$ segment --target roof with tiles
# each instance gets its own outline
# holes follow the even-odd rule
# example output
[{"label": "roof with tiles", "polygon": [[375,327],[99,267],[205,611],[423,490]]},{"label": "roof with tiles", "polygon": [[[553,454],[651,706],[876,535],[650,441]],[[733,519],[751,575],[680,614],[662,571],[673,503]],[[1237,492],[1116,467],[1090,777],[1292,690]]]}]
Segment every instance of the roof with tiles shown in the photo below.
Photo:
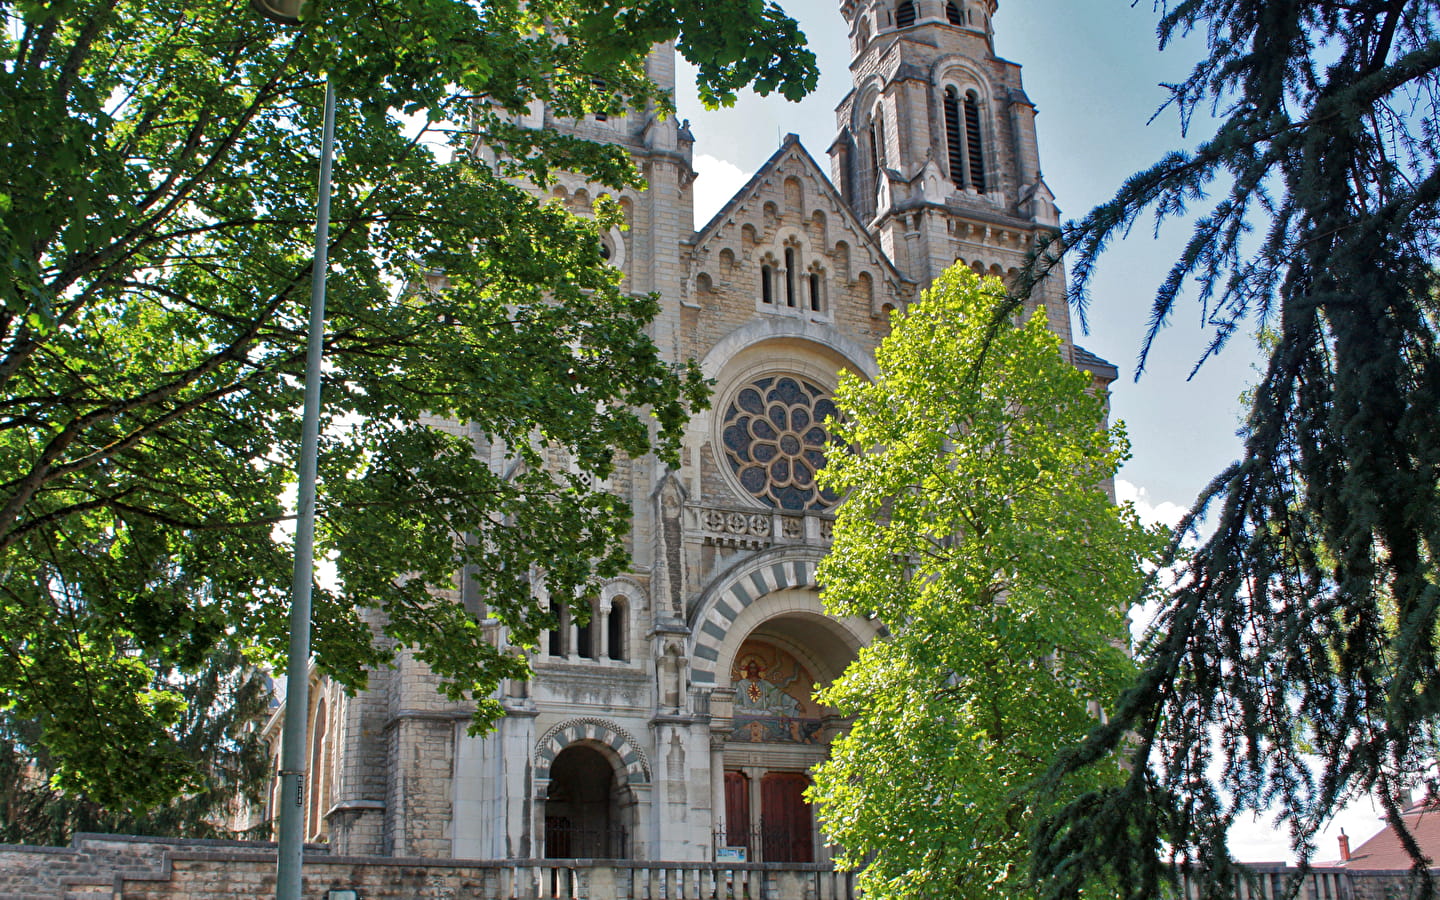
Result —
[{"label": "roof with tiles", "polygon": [[[1351,851],[1348,858],[1324,864],[1343,867],[1350,870],[1407,870],[1412,868],[1413,862],[1401,843],[1398,831],[1388,823],[1381,831]],[[1433,800],[1415,804],[1405,810],[1402,817],[1405,826],[1433,867],[1440,858],[1440,801]]]}]

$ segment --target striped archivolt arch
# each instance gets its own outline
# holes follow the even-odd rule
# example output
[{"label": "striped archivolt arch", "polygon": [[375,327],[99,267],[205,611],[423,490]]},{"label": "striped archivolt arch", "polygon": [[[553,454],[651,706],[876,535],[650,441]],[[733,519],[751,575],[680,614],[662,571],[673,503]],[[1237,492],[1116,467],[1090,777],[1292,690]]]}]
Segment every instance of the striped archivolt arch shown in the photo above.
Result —
[{"label": "striped archivolt arch", "polygon": [[590,718],[576,718],[551,728],[537,743],[535,754],[535,778],[548,780],[550,768],[556,757],[566,748],[582,741],[600,744],[610,749],[620,761],[618,780],[626,784],[649,784],[651,775],[647,758],[631,735],[617,725],[602,719]]},{"label": "striped archivolt arch", "polygon": [[716,667],[724,642],[738,616],[758,599],[785,589],[817,589],[815,573],[822,551],[786,548],[768,553],[748,561],[722,578],[702,599],[693,625],[691,679],[698,685],[710,686],[716,683]]}]

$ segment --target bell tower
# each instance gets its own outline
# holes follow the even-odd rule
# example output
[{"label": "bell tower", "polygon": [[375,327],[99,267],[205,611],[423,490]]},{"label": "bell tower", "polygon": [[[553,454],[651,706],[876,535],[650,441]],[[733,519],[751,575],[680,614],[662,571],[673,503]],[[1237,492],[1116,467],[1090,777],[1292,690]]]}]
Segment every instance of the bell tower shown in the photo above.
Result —
[{"label": "bell tower", "polygon": [[[1035,109],[1022,88],[1020,66],[995,56],[992,27],[999,0],[841,0],[841,12],[849,26],[853,88],[837,107],[838,134],[830,149],[833,178],[854,213],[878,235],[887,254],[907,276],[925,286],[958,259],[980,272],[1006,277],[1021,266],[1037,238],[1058,229],[1059,213],[1041,175],[1035,127]],[[1036,300],[1046,303],[1054,329],[1069,343],[1070,331],[1060,278],[1051,278]]]}]

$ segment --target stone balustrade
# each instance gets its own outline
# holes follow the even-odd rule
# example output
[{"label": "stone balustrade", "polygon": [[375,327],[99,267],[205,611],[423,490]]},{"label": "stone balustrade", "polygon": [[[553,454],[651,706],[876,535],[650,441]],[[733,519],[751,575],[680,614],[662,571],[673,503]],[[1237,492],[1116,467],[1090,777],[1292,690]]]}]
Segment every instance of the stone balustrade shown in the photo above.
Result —
[{"label": "stone balustrade", "polygon": [[[622,860],[482,860],[332,856],[321,844],[307,847],[304,869],[304,897],[325,900],[331,891],[353,890],[361,900],[856,900],[853,877],[821,864],[669,862]],[[8,898],[91,898],[109,900],[249,900],[274,895],[275,845],[263,842],[192,841],[79,834],[70,848],[0,847],[0,896]]]},{"label": "stone balustrade", "polygon": [[[354,891],[359,900],[858,900],[853,876],[821,864],[683,862],[624,860],[484,860],[332,856],[323,845],[308,845],[304,870],[305,900],[328,900],[331,891]],[[0,846],[0,897],[31,900],[249,900],[274,896],[275,845],[262,842],[199,841],[82,834],[67,848]],[[1237,888],[1241,900],[1384,900],[1406,896],[1408,873],[1318,868],[1305,873],[1297,894],[1287,893],[1299,870],[1281,865],[1253,865]],[[1184,880],[1174,900],[1191,900],[1198,896],[1192,883]]]}]

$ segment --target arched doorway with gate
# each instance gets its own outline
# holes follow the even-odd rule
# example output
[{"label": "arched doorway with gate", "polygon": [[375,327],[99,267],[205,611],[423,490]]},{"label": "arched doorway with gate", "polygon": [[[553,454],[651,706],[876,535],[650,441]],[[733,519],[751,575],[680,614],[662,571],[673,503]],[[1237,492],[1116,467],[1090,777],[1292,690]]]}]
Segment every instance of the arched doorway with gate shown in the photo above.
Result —
[{"label": "arched doorway with gate", "polygon": [[616,859],[627,858],[630,854],[631,819],[634,805],[631,790],[616,777],[615,765],[600,746],[578,742],[563,749],[550,765],[548,787],[544,802],[544,857],[554,859],[567,858]]}]

